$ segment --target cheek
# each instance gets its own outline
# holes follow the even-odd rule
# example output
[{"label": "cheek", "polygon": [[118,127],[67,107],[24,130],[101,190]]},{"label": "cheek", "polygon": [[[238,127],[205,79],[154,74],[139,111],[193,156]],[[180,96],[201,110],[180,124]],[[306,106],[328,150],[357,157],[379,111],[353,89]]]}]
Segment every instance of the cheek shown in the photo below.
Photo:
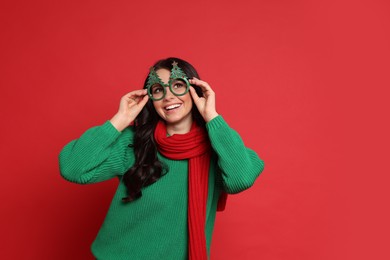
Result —
[{"label": "cheek", "polygon": [[153,106],[155,110],[159,110],[157,109],[161,108],[161,104],[160,103],[162,102],[158,101],[153,101]]},{"label": "cheek", "polygon": [[189,101],[188,105],[189,103],[189,107],[191,110],[193,105],[194,105],[191,98],[190,97],[188,103]]},{"label": "cheek", "polygon": [[192,100],[191,96],[190,95],[189,99],[188,103],[189,101],[189,107],[191,111],[194,105],[195,107],[195,105]]},{"label": "cheek", "polygon": [[188,92],[188,94],[184,96],[183,100],[187,105],[188,107],[192,107],[193,103],[192,99],[190,94]]},{"label": "cheek", "polygon": [[154,101],[153,104],[153,106],[155,110],[157,113],[157,114],[161,115],[161,113],[162,105],[160,101]]}]

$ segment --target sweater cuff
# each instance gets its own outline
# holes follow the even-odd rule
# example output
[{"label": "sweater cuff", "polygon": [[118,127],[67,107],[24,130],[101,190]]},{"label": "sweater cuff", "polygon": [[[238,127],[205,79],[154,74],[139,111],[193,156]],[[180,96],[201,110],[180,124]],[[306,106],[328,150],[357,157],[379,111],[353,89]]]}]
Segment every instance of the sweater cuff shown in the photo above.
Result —
[{"label": "sweater cuff", "polygon": [[227,124],[226,122],[221,115],[219,115],[217,116],[207,123],[206,124],[206,129],[209,131],[213,131],[221,127],[222,126],[226,126]]}]

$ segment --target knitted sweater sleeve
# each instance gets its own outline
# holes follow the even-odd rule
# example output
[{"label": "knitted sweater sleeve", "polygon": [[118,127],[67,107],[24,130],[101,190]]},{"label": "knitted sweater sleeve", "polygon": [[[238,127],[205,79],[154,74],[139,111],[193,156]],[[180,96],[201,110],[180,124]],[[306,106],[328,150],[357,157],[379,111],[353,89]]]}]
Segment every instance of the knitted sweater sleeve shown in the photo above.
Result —
[{"label": "knitted sweater sleeve", "polygon": [[97,126],[89,129],[79,138],[68,143],[60,152],[59,157],[60,173],[63,178],[71,182],[82,184],[94,183],[103,181],[124,174],[127,170],[127,166],[133,164],[134,158],[133,150],[127,146],[132,142],[133,132],[129,127],[120,132],[112,125],[110,121],[106,121],[103,125]]},{"label": "knitted sweater sleeve", "polygon": [[264,168],[264,163],[254,151],[246,147],[245,146],[241,138],[237,132],[228,126],[224,119],[220,115],[207,123],[206,126],[211,144],[218,157],[218,165],[221,171],[224,191],[231,194],[238,193],[251,187]]}]

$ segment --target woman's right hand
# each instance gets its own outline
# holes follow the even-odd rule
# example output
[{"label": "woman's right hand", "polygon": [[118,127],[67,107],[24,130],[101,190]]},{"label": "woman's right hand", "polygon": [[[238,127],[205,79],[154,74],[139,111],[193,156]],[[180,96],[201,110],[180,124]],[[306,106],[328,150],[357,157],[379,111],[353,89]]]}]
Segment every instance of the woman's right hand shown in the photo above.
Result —
[{"label": "woman's right hand", "polygon": [[119,109],[117,113],[110,121],[115,128],[119,131],[123,130],[132,123],[141,111],[149,99],[146,88],[141,90],[136,90],[129,93],[125,95],[121,98]]}]

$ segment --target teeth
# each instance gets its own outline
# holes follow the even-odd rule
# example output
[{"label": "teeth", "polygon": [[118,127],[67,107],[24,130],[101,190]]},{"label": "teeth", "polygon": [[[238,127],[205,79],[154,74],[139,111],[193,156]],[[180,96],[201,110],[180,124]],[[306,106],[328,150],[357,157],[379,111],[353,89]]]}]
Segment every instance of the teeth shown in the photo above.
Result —
[{"label": "teeth", "polygon": [[171,105],[165,108],[168,110],[176,108],[180,106],[180,104],[173,104],[175,105]]}]

